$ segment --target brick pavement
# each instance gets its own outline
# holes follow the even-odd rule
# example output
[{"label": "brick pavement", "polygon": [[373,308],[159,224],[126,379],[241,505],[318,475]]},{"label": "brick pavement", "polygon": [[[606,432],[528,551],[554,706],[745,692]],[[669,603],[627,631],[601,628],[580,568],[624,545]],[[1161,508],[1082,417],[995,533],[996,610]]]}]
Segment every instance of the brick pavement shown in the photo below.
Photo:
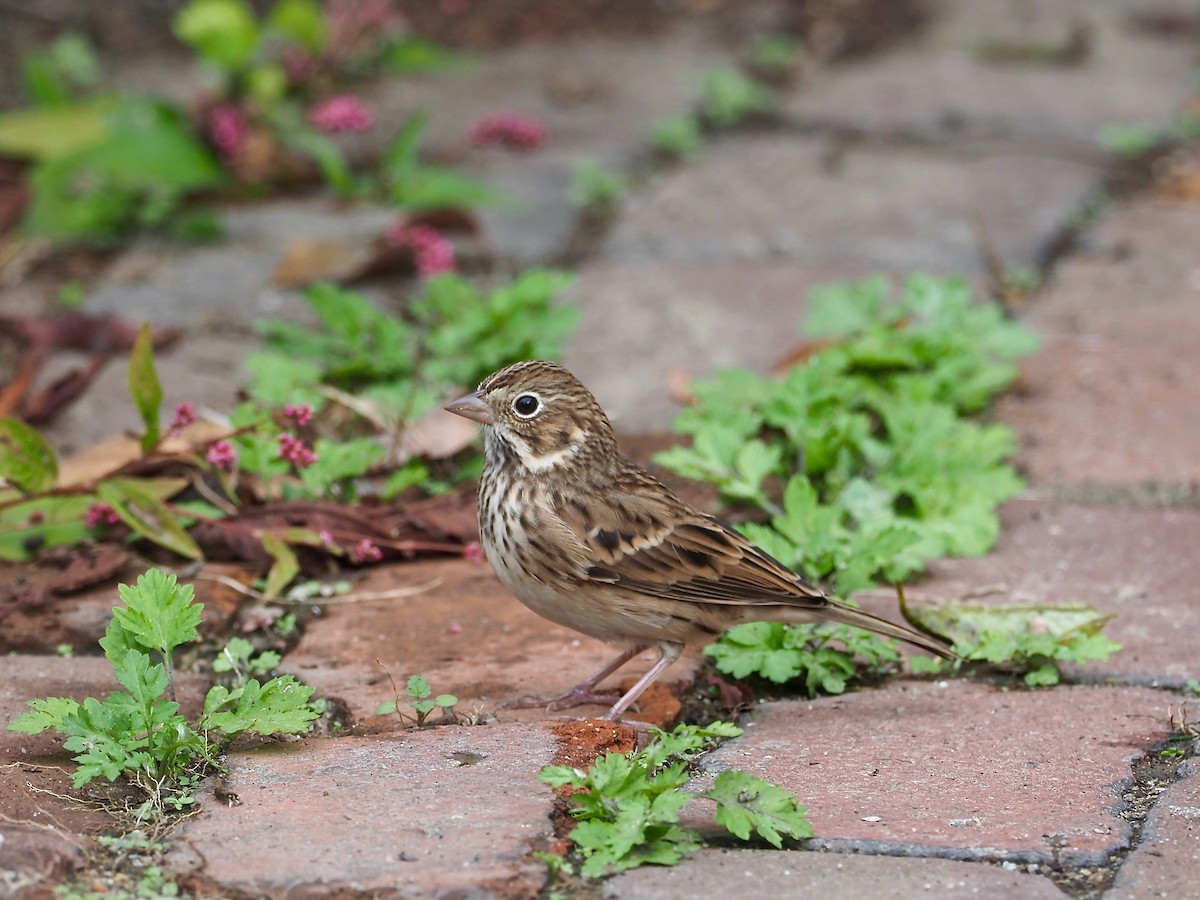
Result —
[{"label": "brick pavement", "polygon": [[[776,852],[709,847],[676,868],[630,872],[603,885],[605,897],[678,897],[818,891],[824,896],[1059,896],[1070,872],[1122,861],[1109,897],[1177,896],[1200,880],[1195,831],[1199,770],[1190,762],[1158,794],[1143,828],[1125,818],[1139,760],[1166,737],[1176,688],[1200,674],[1195,647],[1198,514],[1194,508],[1132,505],[1130,490],[1151,482],[1180,497],[1196,482],[1198,301],[1200,218],[1193,207],[1141,197],[1106,209],[1072,256],[1058,262],[1025,315],[1047,341],[997,415],[1019,431],[1030,491],[1003,510],[1004,535],[989,557],[940,562],[912,592],[940,599],[1000,586],[993,599],[1084,600],[1119,614],[1110,631],[1127,649],[1072,676],[1089,683],[1033,693],[974,683],[901,680],[833,699],[761,704],[747,717],[748,733],[710,758],[708,768],[737,764],[791,787],[811,811],[817,837],[807,848]],[[628,429],[662,429],[672,410],[662,375],[677,365],[702,375],[709,364],[765,366],[790,347],[809,284],[878,270],[980,273],[979,221],[1007,266],[1040,265],[1103,176],[1105,160],[1091,140],[1100,126],[1134,120],[1165,125],[1191,97],[1191,48],[1135,26],[1132,2],[1026,3],[1051,36],[1068,33],[1073,15],[1088,20],[1094,49],[1079,66],[987,65],[978,59],[978,39],[1015,34],[985,0],[941,8],[933,27],[908,46],[821,72],[785,95],[781,124],[713,141],[698,161],[663,174],[636,194],[569,294],[585,317],[567,358]],[[537,620],[466,562],[372,572],[379,583],[418,584],[439,566],[458,567],[440,586],[392,604],[343,608],[312,624],[286,665],[344,702],[364,728],[352,738],[312,739],[230,755],[230,785],[244,804],[231,810],[210,802],[176,832],[172,867],[209,896],[529,896],[542,877],[529,852],[546,840],[550,793],[532,778],[554,750],[548,725],[538,712],[502,713],[500,724],[410,732],[371,716],[390,691],[375,655],[398,674],[419,666],[443,689],[488,709],[501,695],[570,684],[602,650]],[[661,77],[642,50],[596,45],[574,57],[542,49],[487,58],[460,80],[417,87],[449,142],[485,100],[520,98],[548,116],[565,149],[529,163],[476,162],[529,201],[519,210],[486,214],[501,255],[517,263],[555,258],[566,246],[573,214],[561,198],[568,156],[588,148],[611,164],[627,165],[648,120],[686,105],[695,75],[728,52],[687,30],[661,37]],[[336,208],[281,203],[233,216],[254,238],[224,246],[155,257],[152,279],[105,282],[101,305],[197,326],[204,365],[223,373],[238,365],[249,344],[220,338],[244,333],[251,311],[294,314],[297,297],[265,283],[299,207],[317,234],[372,226],[371,210],[345,224]],[[0,823],[0,891],[38,897],[75,865],[100,823],[47,794]],[[7,657],[0,707],[10,717],[22,697],[101,690],[95,660]],[[575,61],[608,90],[599,106],[540,107],[544,84]],[[168,394],[191,387],[198,356],[164,367]],[[9,777],[61,778],[44,766],[54,747],[38,744],[36,764],[1,770]],[[55,438],[88,444],[95,416],[64,421]],[[492,606],[450,640],[443,625],[482,602]],[[140,248],[114,263],[114,274],[134,272]],[[11,765],[27,752],[9,736],[1,746]],[[409,98],[380,91],[379,101],[405,109]],[[1100,486],[1097,503],[1079,503],[1079,491]],[[213,403],[233,385],[212,377]],[[43,816],[63,827],[36,829]],[[644,107],[639,86],[654,84]]]}]

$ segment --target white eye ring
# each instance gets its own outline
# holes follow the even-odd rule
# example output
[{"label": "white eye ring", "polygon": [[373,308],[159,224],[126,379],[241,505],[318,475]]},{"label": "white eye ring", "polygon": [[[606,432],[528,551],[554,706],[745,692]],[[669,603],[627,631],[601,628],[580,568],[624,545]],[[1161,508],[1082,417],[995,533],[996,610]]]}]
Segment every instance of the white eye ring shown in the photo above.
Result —
[{"label": "white eye ring", "polygon": [[[512,403],[512,409],[517,416],[522,419],[530,419],[537,415],[542,409],[542,403],[540,397],[534,392],[523,392],[514,399]],[[522,401],[532,401],[532,405],[528,402]]]}]

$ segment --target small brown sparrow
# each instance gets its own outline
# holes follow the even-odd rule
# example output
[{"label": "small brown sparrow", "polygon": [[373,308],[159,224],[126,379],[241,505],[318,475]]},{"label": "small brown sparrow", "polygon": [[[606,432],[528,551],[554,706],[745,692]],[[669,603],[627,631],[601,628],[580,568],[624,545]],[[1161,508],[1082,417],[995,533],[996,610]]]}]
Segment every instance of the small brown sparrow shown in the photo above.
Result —
[{"label": "small brown sparrow", "polygon": [[642,651],[656,644],[661,655],[653,667],[602,716],[615,722],[677,657],[687,642],[708,642],[731,626],[757,620],[797,623],[832,620],[896,638],[945,657],[954,656],[939,640],[834,601],[722,522],[687,505],[644,470],[620,456],[610,422],[592,394],[561,365],[543,361],[525,361],[508,366],[487,377],[476,392],[443,405],[445,410],[484,424],[485,463],[477,502],[482,547],[500,579],[528,608],[554,622],[599,639],[628,646],[617,658],[566,694],[538,701],[554,708],[609,700],[592,692],[596,685]]}]

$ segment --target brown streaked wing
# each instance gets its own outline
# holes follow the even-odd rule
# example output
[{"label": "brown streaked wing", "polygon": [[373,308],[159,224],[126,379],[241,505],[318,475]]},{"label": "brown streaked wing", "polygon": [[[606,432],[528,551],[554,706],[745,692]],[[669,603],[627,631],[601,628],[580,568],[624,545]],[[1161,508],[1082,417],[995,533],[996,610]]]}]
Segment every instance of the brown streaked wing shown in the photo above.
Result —
[{"label": "brown streaked wing", "polygon": [[594,564],[583,574],[590,580],[618,585],[661,599],[731,605],[764,605],[781,604],[819,609],[829,605],[823,594],[737,533],[679,501],[648,475],[630,491],[620,484],[603,496],[604,505],[569,503],[556,511],[570,530],[584,543]]}]

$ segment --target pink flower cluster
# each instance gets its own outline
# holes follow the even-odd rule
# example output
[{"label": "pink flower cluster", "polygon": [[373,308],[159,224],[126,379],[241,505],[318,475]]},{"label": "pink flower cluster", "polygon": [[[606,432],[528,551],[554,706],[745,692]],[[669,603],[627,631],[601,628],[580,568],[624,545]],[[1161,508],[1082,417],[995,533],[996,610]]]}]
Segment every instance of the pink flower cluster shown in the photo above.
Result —
[{"label": "pink flower cluster", "polygon": [[286,404],[283,409],[283,416],[294,421],[298,427],[303,427],[309,423],[314,415],[310,404]]},{"label": "pink flower cluster", "polygon": [[384,237],[391,246],[411,248],[419,277],[427,278],[445,272],[454,271],[456,265],[454,247],[452,242],[435,229],[428,226],[396,223],[389,227]]},{"label": "pink flower cluster", "polygon": [[280,447],[278,457],[292,463],[297,469],[306,468],[316,462],[319,456],[306,445],[303,439],[290,434],[286,433],[280,435],[279,440]]},{"label": "pink flower cluster", "polygon": [[368,539],[363,539],[357,544],[349,549],[349,557],[351,561],[357,564],[368,562],[376,562],[382,560],[382,552],[380,548]]},{"label": "pink flower cluster", "polygon": [[546,137],[546,129],[539,120],[531,116],[508,112],[502,112],[486,116],[473,126],[470,133],[471,143],[478,147],[495,146],[524,151],[532,151],[542,146]]},{"label": "pink flower cluster", "polygon": [[209,138],[216,149],[221,160],[226,165],[232,165],[240,156],[248,135],[248,125],[244,114],[236,105],[228,103],[215,106],[209,111],[207,125]]},{"label": "pink flower cluster", "polygon": [[231,444],[223,439],[213,443],[209,448],[206,455],[207,461],[218,469],[226,471],[232,469],[237,459],[236,452]]},{"label": "pink flower cluster", "polygon": [[96,502],[89,507],[85,515],[85,525],[90,529],[94,529],[118,524],[121,520],[119,516],[111,505],[105,502]]},{"label": "pink flower cluster", "polygon": [[318,131],[331,134],[336,133],[363,132],[371,128],[376,121],[373,113],[359,97],[349,94],[343,94],[331,97],[314,105],[309,111],[307,116],[309,124]]},{"label": "pink flower cluster", "polygon": [[196,413],[194,403],[189,401],[178,404],[175,409],[173,418],[170,427],[170,432],[177,432],[193,424],[196,420]]}]

